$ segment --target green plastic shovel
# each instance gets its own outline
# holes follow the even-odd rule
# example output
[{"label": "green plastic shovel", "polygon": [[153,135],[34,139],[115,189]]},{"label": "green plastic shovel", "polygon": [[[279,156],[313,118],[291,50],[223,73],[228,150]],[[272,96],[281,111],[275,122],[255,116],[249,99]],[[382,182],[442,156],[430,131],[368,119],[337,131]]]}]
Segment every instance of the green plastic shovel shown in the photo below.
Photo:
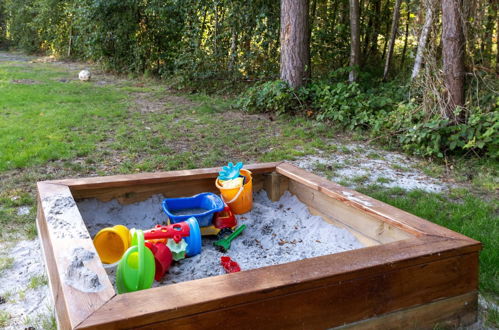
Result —
[{"label": "green plastic shovel", "polygon": [[144,235],[142,230],[133,230],[131,246],[125,253],[119,262],[116,275],[116,282],[118,293],[123,293],[147,289],[151,287],[154,279],[155,269],[155,262],[153,253],[144,245]]},{"label": "green plastic shovel", "polygon": [[230,249],[231,244],[232,240],[242,233],[242,231],[247,227],[244,224],[239,227],[230,235],[226,238],[221,239],[213,243],[213,244],[224,252],[225,252]]}]

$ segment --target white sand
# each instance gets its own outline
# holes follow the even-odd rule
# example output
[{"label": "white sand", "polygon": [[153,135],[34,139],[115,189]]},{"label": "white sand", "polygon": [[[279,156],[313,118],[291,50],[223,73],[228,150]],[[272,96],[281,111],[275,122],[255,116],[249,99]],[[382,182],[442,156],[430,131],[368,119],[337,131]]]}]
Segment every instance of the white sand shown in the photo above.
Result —
[{"label": "white sand", "polygon": [[[246,214],[237,216],[239,223],[247,226],[244,232],[232,242],[230,250],[226,253],[221,253],[212,245],[216,239],[212,237],[203,237],[202,254],[175,262],[160,284],[155,281],[155,286],[192,280],[212,276],[224,274],[225,272],[220,264],[220,256],[229,255],[234,261],[238,262],[242,270],[246,270],[290,262],[303,259],[355,249],[364,247],[347,229],[338,228],[326,222],[320,217],[311,215],[305,205],[288,192],[277,202],[273,203],[268,199],[266,193],[262,191],[254,195],[253,210]],[[159,223],[163,224],[167,219],[161,209],[161,196],[155,196],[143,202],[130,205],[120,205],[116,200],[106,203],[93,199],[85,200],[78,204],[79,209],[92,236],[101,228],[117,224],[122,224],[130,228],[148,229]],[[111,280],[114,284],[114,267],[107,267]]]},{"label": "white sand", "polygon": [[10,246],[4,243],[0,245],[4,249],[0,256],[5,257],[13,258],[13,263],[11,267],[0,272],[0,311],[7,312],[10,318],[9,325],[4,329],[23,329],[31,326],[38,329],[42,329],[43,322],[50,319],[53,312],[53,304],[48,285],[42,282],[36,287],[29,287],[33,278],[46,279],[45,270],[41,254],[40,243],[38,239],[31,241],[19,241],[14,246]]}]

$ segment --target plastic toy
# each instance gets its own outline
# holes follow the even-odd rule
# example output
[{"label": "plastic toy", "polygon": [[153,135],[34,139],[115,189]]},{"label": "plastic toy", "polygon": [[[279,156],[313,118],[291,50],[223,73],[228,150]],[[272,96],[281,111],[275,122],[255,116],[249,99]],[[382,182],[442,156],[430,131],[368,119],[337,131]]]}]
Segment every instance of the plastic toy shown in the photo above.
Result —
[{"label": "plastic toy", "polygon": [[201,227],[208,226],[212,223],[213,213],[222,211],[224,207],[224,203],[218,195],[209,192],[203,193],[191,197],[173,198],[168,198],[164,200],[162,204],[164,212],[166,213],[172,223],[177,223],[186,220],[191,217],[195,217]]},{"label": "plastic toy", "polygon": [[102,263],[111,264],[119,261],[125,252],[130,247],[131,237],[128,228],[122,225],[117,225],[113,227],[108,227],[101,230],[94,236],[93,242]]},{"label": "plastic toy", "polygon": [[215,213],[213,223],[214,227],[221,230],[217,233],[221,238],[227,234],[231,234],[233,231],[232,229],[236,227],[237,221],[229,206],[225,205],[224,209],[222,211]]},{"label": "plastic toy", "polygon": [[187,243],[183,240],[182,240],[178,243],[171,239],[169,239],[166,244],[166,245],[170,250],[172,254],[173,260],[178,261],[185,258],[186,256],[187,247]]},{"label": "plastic toy", "polygon": [[157,243],[145,242],[146,247],[148,247],[153,253],[155,261],[155,274],[154,279],[159,282],[163,277],[170,267],[171,263],[173,259],[172,253],[168,247],[163,243]]},{"label": "plastic toy", "polygon": [[223,238],[213,243],[214,247],[215,246],[224,252],[225,252],[230,249],[231,243],[233,239],[234,239],[241,234],[246,227],[244,224],[239,227],[231,234],[226,238]]},{"label": "plastic toy", "polygon": [[144,231],[144,238],[149,241],[153,240],[172,239],[177,243],[181,241],[183,237],[186,237],[190,235],[190,228],[187,222],[178,223],[166,226],[157,225],[152,229]]},{"label": "plastic toy", "polygon": [[150,288],[153,282],[155,273],[155,263],[154,256],[151,250],[145,246],[143,231],[139,230],[132,230],[132,237],[131,246],[125,253],[118,264],[116,275],[116,282],[118,293],[123,293],[141,290]]},{"label": "plastic toy", "polygon": [[252,179],[251,172],[242,168],[239,173],[241,176],[245,177],[243,185],[235,188],[230,188],[224,187],[220,178],[217,178],[215,183],[216,187],[221,191],[222,198],[235,214],[243,214],[249,212],[252,208],[253,198]]},{"label": "plastic toy", "polygon": [[160,242],[166,244],[168,239],[173,239],[175,243],[179,243],[183,238],[187,244],[187,256],[191,257],[201,253],[201,233],[199,225],[195,217],[191,217],[186,221],[166,226],[157,225],[152,229],[144,232],[145,239],[153,243],[158,243]]},{"label": "plastic toy", "polygon": [[[227,206],[218,195],[211,193],[202,193],[191,197],[165,199],[162,204],[163,210],[169,218],[171,223],[178,223],[190,217],[194,217],[197,219],[200,229],[201,235],[217,235],[221,230],[228,229],[232,232],[232,227],[233,229],[237,224],[235,217],[232,222],[229,213],[227,220],[216,221],[216,215],[226,210]],[[188,238],[186,240],[187,244],[189,244]]]},{"label": "plastic toy", "polygon": [[233,273],[238,272],[241,270],[240,267],[237,262],[233,261],[229,256],[222,256],[221,259],[221,264],[227,273]]},{"label": "plastic toy", "polygon": [[239,162],[235,165],[234,166],[232,162],[229,162],[227,166],[222,167],[222,171],[219,172],[219,174],[218,179],[222,181],[225,180],[229,180],[237,178],[240,174],[240,170],[241,170],[243,166],[243,162]]}]

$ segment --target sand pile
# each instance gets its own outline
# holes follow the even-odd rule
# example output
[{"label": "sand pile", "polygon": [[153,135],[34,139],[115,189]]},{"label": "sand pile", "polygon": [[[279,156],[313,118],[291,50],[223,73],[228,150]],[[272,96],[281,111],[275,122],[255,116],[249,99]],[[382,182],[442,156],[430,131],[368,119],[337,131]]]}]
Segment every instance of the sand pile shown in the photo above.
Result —
[{"label": "sand pile", "polygon": [[[261,191],[254,196],[254,203],[253,210],[246,214],[237,216],[239,224],[246,224],[246,230],[232,242],[231,248],[226,254],[219,251],[212,245],[216,238],[212,237],[203,237],[202,254],[178,261],[173,264],[161,283],[155,282],[154,286],[175,283],[224,274],[224,270],[220,265],[220,257],[226,255],[238,262],[242,270],[246,270],[290,262],[303,259],[355,249],[364,247],[352,234],[345,229],[336,227],[326,222],[320,217],[311,215],[305,205],[287,191],[278,202],[270,202],[265,192]],[[161,209],[162,196],[154,196],[149,199],[139,203],[128,205],[121,205],[115,200],[105,203],[92,199],[79,202],[78,206],[92,237],[102,228],[119,224],[132,228],[145,229],[151,228],[156,224],[164,224],[167,219]],[[110,278],[113,283],[115,267],[107,267]]]}]

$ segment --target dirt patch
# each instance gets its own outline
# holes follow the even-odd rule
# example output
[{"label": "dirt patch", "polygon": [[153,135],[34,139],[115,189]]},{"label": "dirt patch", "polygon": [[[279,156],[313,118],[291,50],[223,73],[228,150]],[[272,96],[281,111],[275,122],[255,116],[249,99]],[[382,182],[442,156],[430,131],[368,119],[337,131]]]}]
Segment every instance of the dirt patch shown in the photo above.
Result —
[{"label": "dirt patch", "polygon": [[186,109],[194,107],[199,105],[199,103],[194,102],[184,97],[166,93],[160,98],[155,97],[152,93],[142,92],[132,93],[133,100],[135,104],[134,108],[138,111],[142,113],[168,113],[173,110]]},{"label": "dirt patch", "polygon": [[32,85],[37,84],[41,84],[41,82],[35,80],[29,79],[14,79],[16,80],[12,80],[11,83],[16,84]]},{"label": "dirt patch", "polygon": [[42,56],[44,57],[39,57],[34,59],[29,62],[33,63],[54,63],[60,61],[54,56]]}]

